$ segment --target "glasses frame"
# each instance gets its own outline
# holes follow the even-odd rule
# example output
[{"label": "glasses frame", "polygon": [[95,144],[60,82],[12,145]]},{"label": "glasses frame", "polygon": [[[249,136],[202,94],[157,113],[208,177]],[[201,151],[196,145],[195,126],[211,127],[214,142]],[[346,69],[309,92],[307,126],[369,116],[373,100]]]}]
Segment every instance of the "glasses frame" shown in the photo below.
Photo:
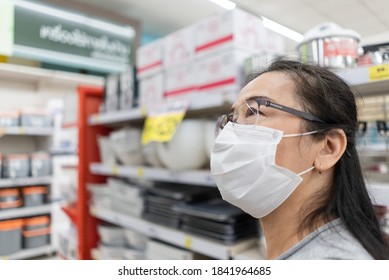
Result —
[{"label": "glasses frame", "polygon": [[[263,106],[269,107],[297,116],[301,118],[312,122],[316,122],[324,124],[328,123],[317,117],[309,113],[297,110],[290,107],[279,104],[263,98],[257,98],[253,100],[258,104],[258,106],[264,105]],[[231,114],[221,116],[218,121],[218,127],[223,128],[230,121],[234,122],[231,120],[232,114],[233,113],[229,113]]]}]

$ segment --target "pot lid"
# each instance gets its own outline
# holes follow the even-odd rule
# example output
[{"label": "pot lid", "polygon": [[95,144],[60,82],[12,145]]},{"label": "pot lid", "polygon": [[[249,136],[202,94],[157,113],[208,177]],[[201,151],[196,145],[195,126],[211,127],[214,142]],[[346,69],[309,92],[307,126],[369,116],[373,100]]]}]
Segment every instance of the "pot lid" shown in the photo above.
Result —
[{"label": "pot lid", "polygon": [[338,25],[334,23],[330,22],[326,22],[318,25],[309,30],[304,34],[304,38],[302,42],[299,44],[302,44],[312,40],[320,38],[333,37],[350,37],[358,40],[359,41],[361,37],[358,33],[352,30],[348,29],[344,29]]}]

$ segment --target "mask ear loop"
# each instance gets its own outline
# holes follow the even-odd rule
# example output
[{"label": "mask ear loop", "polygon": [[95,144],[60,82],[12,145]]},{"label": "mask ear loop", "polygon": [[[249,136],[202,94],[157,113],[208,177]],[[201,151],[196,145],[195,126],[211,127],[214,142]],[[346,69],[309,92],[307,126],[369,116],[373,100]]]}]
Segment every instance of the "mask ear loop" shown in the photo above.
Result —
[{"label": "mask ear loop", "polygon": [[311,167],[304,171],[299,173],[299,174],[296,175],[301,176],[311,171],[316,167],[314,166]]}]

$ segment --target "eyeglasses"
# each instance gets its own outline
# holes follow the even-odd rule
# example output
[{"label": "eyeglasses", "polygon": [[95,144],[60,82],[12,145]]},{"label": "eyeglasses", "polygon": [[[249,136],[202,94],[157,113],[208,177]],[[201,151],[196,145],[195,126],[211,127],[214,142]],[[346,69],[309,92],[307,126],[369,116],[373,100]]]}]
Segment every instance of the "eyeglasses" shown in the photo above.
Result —
[{"label": "eyeglasses", "polygon": [[218,128],[223,129],[225,125],[229,122],[246,125],[256,126],[260,117],[258,117],[262,114],[261,110],[261,106],[269,107],[295,115],[301,118],[309,121],[321,123],[326,124],[326,122],[315,116],[309,113],[300,111],[283,105],[278,104],[264,98],[259,98],[250,100],[237,107],[234,111],[227,115],[222,115],[218,120]]}]

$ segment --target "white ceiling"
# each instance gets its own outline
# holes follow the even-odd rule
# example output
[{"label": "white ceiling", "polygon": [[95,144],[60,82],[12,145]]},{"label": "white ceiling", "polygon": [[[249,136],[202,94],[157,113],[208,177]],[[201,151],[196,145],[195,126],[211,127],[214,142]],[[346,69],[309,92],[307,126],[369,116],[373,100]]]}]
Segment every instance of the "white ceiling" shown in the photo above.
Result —
[{"label": "white ceiling", "polygon": [[[363,38],[374,38],[383,42],[389,42],[389,0],[235,0],[238,6],[255,14],[264,16],[301,33],[320,23],[328,21],[334,22],[345,28],[354,30],[361,34]],[[142,22],[142,31],[162,36],[186,26],[214,13],[223,11],[223,9],[207,0],[83,0],[76,1],[108,10],[119,14],[138,19]]]}]

